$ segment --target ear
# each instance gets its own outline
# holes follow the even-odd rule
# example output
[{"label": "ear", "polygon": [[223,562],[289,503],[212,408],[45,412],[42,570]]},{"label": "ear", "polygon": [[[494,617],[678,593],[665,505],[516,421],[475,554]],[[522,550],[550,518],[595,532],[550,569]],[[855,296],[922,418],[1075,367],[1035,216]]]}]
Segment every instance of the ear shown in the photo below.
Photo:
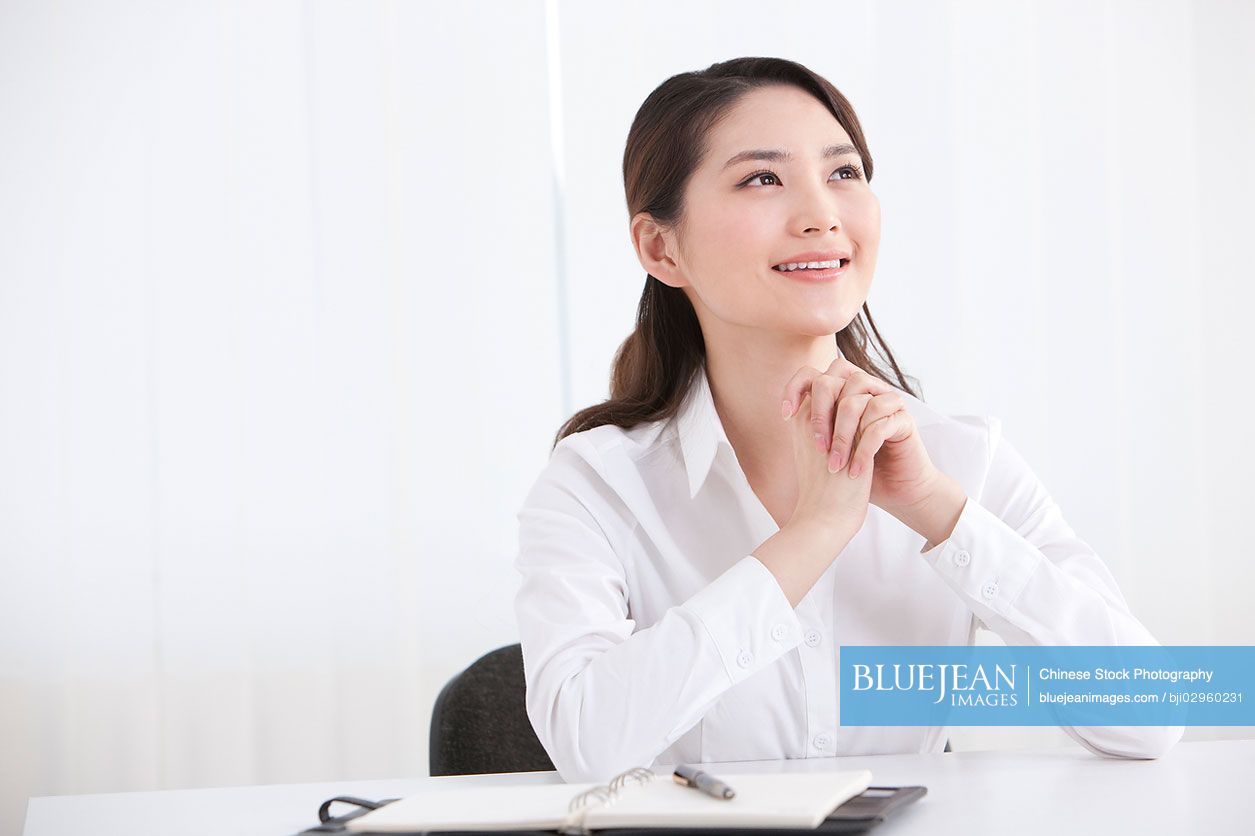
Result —
[{"label": "ear", "polygon": [[688,286],[689,282],[682,274],[670,253],[674,252],[676,247],[673,232],[659,225],[648,213],[642,212],[634,217],[631,224],[631,233],[634,246],[641,264],[647,272],[668,286],[679,288]]}]

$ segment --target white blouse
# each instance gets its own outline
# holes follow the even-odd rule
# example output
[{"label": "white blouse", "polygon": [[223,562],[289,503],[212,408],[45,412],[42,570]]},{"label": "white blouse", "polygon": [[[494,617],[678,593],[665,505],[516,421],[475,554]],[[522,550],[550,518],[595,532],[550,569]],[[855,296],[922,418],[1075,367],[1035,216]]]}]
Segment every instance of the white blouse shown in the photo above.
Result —
[{"label": "white blouse", "polygon": [[[751,488],[723,429],[703,371],[675,419],[640,424],[630,430],[608,425],[569,435],[558,444],[517,514],[520,527],[516,567],[523,578],[514,603],[525,667],[527,714],[559,774],[567,781],[603,781],[630,767],[677,763],[943,751],[949,727],[894,726],[839,727],[839,645],[971,645],[978,623],[1012,645],[1159,645],[1132,613],[1102,559],[1074,533],[1030,467],[1001,435],[998,418],[942,414],[898,388],[935,466],[962,484],[969,498],[950,538],[923,552],[924,538],[876,506],[870,506],[864,525],[795,609],[771,573],[751,552],[780,529]],[[1184,727],[1064,727],[1068,734],[1097,755],[1158,758],[1182,737]]]}]

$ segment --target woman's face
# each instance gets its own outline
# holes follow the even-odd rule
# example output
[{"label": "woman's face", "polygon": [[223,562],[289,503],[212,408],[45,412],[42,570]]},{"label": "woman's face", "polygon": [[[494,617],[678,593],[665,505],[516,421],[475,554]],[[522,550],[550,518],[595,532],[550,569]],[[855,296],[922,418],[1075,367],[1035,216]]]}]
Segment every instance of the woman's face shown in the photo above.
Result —
[{"label": "woman's face", "polygon": [[[847,132],[823,104],[797,87],[776,85],[751,91],[711,133],[708,154],[687,184],[683,229],[666,232],[667,251],[675,263],[669,275],[658,278],[684,288],[706,329],[712,316],[729,324],[818,337],[839,332],[854,319],[867,297],[877,258],[880,233],[879,201],[863,177],[862,162]],[[816,282],[789,276],[772,268],[806,252],[835,250],[850,254],[851,262],[836,280]],[[789,152],[791,159],[744,159],[727,165],[737,154],[761,149]],[[824,156],[828,146],[850,146],[833,156]]]}]

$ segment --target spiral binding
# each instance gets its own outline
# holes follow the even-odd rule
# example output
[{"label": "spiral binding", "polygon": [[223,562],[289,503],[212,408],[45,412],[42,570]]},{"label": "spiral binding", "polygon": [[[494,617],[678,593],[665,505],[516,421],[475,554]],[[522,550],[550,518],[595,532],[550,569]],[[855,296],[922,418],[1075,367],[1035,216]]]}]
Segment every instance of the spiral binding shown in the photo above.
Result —
[{"label": "spiral binding", "polygon": [[601,801],[600,806],[605,807],[612,806],[620,796],[624,788],[632,783],[646,784],[658,777],[652,770],[642,767],[634,767],[614,777],[608,784],[593,787],[575,796],[571,801],[568,808],[568,814],[559,832],[568,836],[590,836],[590,832],[585,823],[589,810],[594,806],[594,801]]}]

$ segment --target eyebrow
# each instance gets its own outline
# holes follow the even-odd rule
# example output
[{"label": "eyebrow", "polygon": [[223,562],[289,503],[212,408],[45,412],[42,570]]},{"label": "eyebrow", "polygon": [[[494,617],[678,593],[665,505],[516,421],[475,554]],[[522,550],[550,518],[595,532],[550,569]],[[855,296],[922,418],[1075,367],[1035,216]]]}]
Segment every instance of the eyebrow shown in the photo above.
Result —
[{"label": "eyebrow", "polygon": [[[751,160],[783,161],[787,162],[793,160],[793,155],[786,150],[778,149],[753,149],[739,152],[729,159],[723,167],[722,171],[738,163]],[[834,144],[823,149],[822,155],[825,159],[850,154],[858,154],[857,149],[849,144]]]}]

